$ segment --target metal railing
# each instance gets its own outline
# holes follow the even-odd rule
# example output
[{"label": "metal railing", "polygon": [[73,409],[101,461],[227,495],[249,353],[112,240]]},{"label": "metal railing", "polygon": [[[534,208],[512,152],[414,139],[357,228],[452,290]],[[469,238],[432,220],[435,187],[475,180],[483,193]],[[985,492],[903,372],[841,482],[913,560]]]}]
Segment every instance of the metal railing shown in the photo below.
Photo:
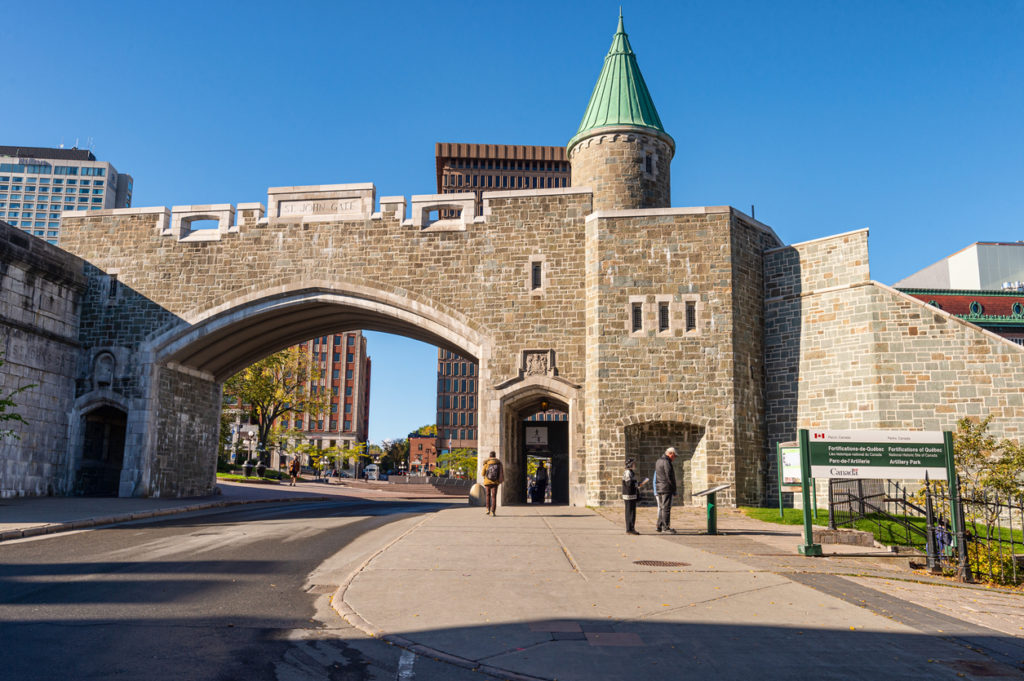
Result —
[{"label": "metal railing", "polygon": [[928,482],[913,492],[904,482],[874,480],[829,480],[829,528],[857,526],[871,531],[886,543],[922,549],[926,552],[928,568],[933,571],[955,574],[965,582],[975,577],[997,584],[1018,584],[1024,581],[1024,494],[997,494],[993,492],[968,498],[961,498],[959,485],[951,499],[947,484]]}]

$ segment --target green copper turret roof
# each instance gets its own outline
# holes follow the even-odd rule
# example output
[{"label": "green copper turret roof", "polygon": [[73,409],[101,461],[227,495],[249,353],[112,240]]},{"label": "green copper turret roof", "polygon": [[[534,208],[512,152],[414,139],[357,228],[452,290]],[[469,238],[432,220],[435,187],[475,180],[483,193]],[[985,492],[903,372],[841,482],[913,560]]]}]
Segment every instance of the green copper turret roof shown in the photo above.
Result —
[{"label": "green copper turret roof", "polygon": [[630,126],[650,129],[670,138],[665,131],[641,72],[625,31],[620,10],[618,26],[601,72],[578,130],[567,146],[570,150],[575,143],[599,128],[618,126]]}]

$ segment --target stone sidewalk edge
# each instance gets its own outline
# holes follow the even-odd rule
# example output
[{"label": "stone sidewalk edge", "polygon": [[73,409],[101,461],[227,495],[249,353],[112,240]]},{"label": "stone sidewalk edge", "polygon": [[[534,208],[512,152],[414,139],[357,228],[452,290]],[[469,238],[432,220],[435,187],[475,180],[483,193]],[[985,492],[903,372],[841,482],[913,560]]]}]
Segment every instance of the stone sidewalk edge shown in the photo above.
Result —
[{"label": "stone sidewalk edge", "polygon": [[512,681],[554,681],[554,679],[524,674],[485,664],[417,643],[400,635],[387,633],[375,627],[345,600],[345,594],[357,576],[374,560],[398,542],[416,530],[430,518],[425,517],[370,555],[347,576],[330,598],[330,604],[341,617],[358,630],[371,637],[410,651],[420,656],[427,657],[462,668],[484,673],[491,676]]},{"label": "stone sidewalk edge", "polygon": [[287,503],[317,501],[332,501],[332,496],[309,496],[307,497],[292,497],[261,499],[240,499],[201,503],[184,506],[143,511],[42,525],[21,529],[8,530],[0,533],[0,542],[17,539],[97,527],[129,521],[217,508],[222,508],[247,504],[266,503]]}]

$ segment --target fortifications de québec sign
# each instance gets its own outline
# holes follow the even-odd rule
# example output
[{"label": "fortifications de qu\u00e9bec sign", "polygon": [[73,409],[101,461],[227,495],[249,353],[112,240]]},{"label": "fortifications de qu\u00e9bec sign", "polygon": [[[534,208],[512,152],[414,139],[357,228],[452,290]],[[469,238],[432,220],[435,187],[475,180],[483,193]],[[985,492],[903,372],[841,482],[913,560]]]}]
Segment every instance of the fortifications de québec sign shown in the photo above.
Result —
[{"label": "fortifications de qu\u00e9bec sign", "polygon": [[930,480],[945,480],[947,476],[947,462],[943,433],[938,431],[836,430],[808,430],[811,477],[818,478],[924,479],[926,472]]}]

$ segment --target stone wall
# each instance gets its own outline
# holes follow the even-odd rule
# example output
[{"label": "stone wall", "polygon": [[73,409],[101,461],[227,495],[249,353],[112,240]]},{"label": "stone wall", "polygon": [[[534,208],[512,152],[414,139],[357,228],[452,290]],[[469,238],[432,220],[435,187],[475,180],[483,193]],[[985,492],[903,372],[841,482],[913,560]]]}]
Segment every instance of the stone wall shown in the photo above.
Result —
[{"label": "stone wall", "polygon": [[[582,285],[584,253],[583,218],[592,210],[589,190],[564,189],[491,193],[487,197],[484,216],[461,226],[444,223],[415,225],[389,210],[359,219],[307,216],[260,219],[257,210],[239,210],[240,225],[206,233],[172,234],[167,209],[97,211],[65,219],[60,244],[95,266],[95,292],[83,321],[83,341],[90,352],[99,347],[126,349],[131,384],[120,387],[127,397],[138,400],[130,414],[126,463],[138,480],[134,494],[178,493],[166,476],[145,476],[145,461],[159,455],[149,429],[160,428],[159,441],[169,424],[161,420],[163,396],[153,379],[170,360],[160,354],[160,339],[219,315],[239,320],[238,347],[253,334],[245,332],[244,306],[297,291],[342,292],[364,300],[399,301],[404,310],[433,319],[451,319],[469,329],[479,341],[480,450],[499,449],[496,384],[534,380],[523,376],[523,350],[553,351],[552,375],[572,386],[585,381]],[[389,316],[383,305],[373,307],[375,317],[353,312],[345,317],[352,328],[376,328],[423,338],[421,328]],[[584,461],[581,409],[575,408],[575,422],[570,421],[573,473],[579,476]],[[435,329],[430,340],[470,354],[457,333]],[[535,290],[529,285],[532,261],[543,263],[543,286]],[[104,301],[102,293],[111,273],[117,275],[118,297]],[[188,366],[206,381],[217,382],[226,378],[201,366]],[[267,345],[265,354],[281,348]]]},{"label": "stone wall", "polygon": [[80,297],[85,287],[83,261],[0,221],[0,350],[4,363],[0,370],[0,394],[5,396],[17,388],[28,385],[34,386],[13,397],[17,405],[10,411],[21,415],[28,423],[0,422],[0,429],[12,428],[19,437],[0,439],[0,497],[66,494],[71,493],[72,475],[68,463],[69,417],[74,399],[74,380],[78,367],[78,329]]},{"label": "stone wall", "polygon": [[[594,210],[617,210],[647,208],[666,208],[671,205],[670,164],[675,150],[663,137],[641,132],[634,128],[623,127],[604,130],[577,143],[570,151],[573,185],[590,187],[594,192]],[[646,172],[646,159],[650,154],[652,163],[651,172]]]},{"label": "stone wall", "polygon": [[769,497],[776,493],[775,444],[796,438],[798,428],[859,429],[954,430],[959,417],[994,415],[992,430],[997,436],[1021,439],[1024,426],[1024,348],[869,279],[866,230],[768,251],[765,258],[766,280],[766,361],[767,365]]},{"label": "stone wall", "polygon": [[[627,452],[624,432],[646,422],[673,423],[704,434],[688,461],[688,479],[681,481],[690,492],[725,482],[738,484],[724,495],[725,503],[758,498],[757,462],[761,460],[764,442],[763,383],[759,357],[764,356],[760,323],[763,308],[760,261],[764,242],[777,244],[773,234],[725,207],[596,213],[587,219],[587,337],[586,434],[590,446],[587,476],[590,504],[616,503],[618,481]],[[631,312],[639,304],[643,320],[641,331],[632,331]],[[659,307],[668,304],[669,329],[660,331]],[[694,305],[696,328],[686,330],[686,304]],[[745,280],[734,285],[736,274]]]},{"label": "stone wall", "polygon": [[161,368],[159,372],[158,387],[157,441],[154,455],[148,463],[149,488],[154,496],[186,497],[212,494],[215,485],[216,457],[208,454],[216,451],[219,433],[221,402],[221,385],[196,374],[179,369]]}]

